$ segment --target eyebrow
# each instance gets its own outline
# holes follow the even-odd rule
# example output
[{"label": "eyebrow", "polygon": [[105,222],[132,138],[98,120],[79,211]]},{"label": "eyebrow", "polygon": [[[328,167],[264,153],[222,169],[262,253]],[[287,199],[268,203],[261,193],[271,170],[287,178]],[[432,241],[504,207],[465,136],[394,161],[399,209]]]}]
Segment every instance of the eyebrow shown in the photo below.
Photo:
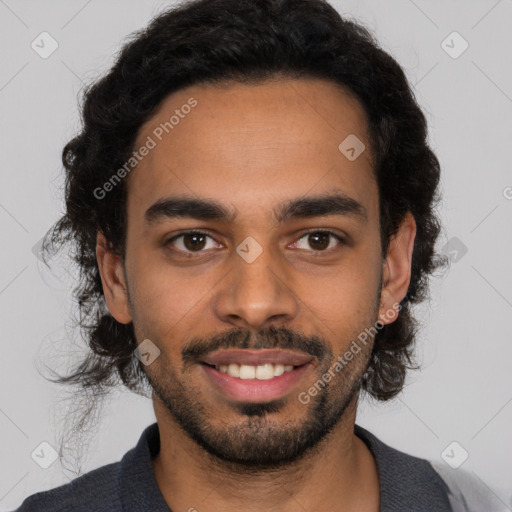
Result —
[{"label": "eyebrow", "polygon": [[[368,220],[367,211],[361,203],[341,192],[336,193],[302,197],[289,200],[277,206],[273,211],[275,220],[279,224],[295,219],[313,218],[323,216],[335,215],[348,216],[364,222]],[[159,200],[149,207],[144,214],[145,222],[151,225],[167,219],[182,218],[186,217],[201,220],[216,220],[231,223],[236,219],[237,213],[236,209],[231,209],[216,201],[208,199],[199,199],[187,197],[167,197]]]}]

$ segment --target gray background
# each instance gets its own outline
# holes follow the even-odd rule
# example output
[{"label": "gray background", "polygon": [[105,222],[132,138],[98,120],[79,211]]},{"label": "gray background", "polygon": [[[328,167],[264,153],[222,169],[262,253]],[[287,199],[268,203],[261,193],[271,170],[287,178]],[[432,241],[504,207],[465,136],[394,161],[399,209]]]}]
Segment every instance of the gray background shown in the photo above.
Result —
[{"label": "gray background", "polygon": [[[357,422],[395,448],[439,462],[446,447],[456,440],[455,458],[465,449],[470,455],[461,468],[473,473],[504,510],[512,510],[512,382],[511,363],[512,273],[510,269],[512,246],[512,175],[510,162],[512,98],[511,29],[512,1],[349,0],[332,2],[341,13],[364,23],[405,69],[430,123],[430,139],[443,168],[441,215],[446,228],[439,249],[448,243],[454,260],[448,273],[432,282],[433,301],[416,311],[424,323],[416,354],[424,369],[409,376],[404,393],[387,405],[361,402]],[[76,347],[66,340],[72,308],[70,292],[73,282],[65,270],[47,271],[32,250],[62,210],[62,170],[60,160],[61,148],[79,128],[77,96],[82,86],[106,72],[125,37],[171,3],[144,1],[26,1],[0,0],[0,109],[1,156],[0,221],[2,240],[0,255],[0,317],[3,330],[0,363],[0,511],[12,510],[28,495],[66,482],[75,475],[56,462],[44,470],[30,457],[43,440],[57,448],[59,430],[68,404],[59,406],[66,394],[41,376],[45,362],[64,371]],[[150,400],[119,389],[106,404],[97,432],[93,432],[81,470],[86,471],[118,459],[135,444],[143,428],[154,421]],[[43,30],[49,32],[60,47],[44,60],[30,46]],[[470,44],[458,58],[450,57],[441,43],[455,30]],[[461,39],[446,39],[453,52],[461,49]]]}]

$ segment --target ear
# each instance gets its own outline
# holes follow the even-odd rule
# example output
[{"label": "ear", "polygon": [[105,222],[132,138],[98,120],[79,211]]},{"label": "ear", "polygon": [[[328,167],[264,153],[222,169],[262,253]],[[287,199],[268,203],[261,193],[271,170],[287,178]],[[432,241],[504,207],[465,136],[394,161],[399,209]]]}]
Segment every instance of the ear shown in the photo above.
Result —
[{"label": "ear", "polygon": [[129,308],[127,289],[121,257],[112,251],[103,233],[98,232],[97,236],[96,255],[102,283],[103,290],[108,310],[119,323],[126,324],[132,320]]},{"label": "ear", "polygon": [[398,316],[399,310],[397,306],[406,295],[410,282],[411,275],[412,257],[416,232],[416,223],[412,214],[408,211],[402,221],[396,234],[390,241],[386,258],[383,265],[383,277],[378,321],[383,324],[388,324],[394,322]]}]

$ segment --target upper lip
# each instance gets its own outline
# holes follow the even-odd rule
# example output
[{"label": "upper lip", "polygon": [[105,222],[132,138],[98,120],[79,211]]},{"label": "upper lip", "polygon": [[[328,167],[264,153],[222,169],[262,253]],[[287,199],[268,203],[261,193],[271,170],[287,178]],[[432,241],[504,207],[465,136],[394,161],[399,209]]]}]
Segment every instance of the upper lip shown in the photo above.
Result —
[{"label": "upper lip", "polygon": [[299,366],[313,361],[313,357],[308,355],[285,350],[273,349],[260,349],[256,350],[244,349],[238,349],[234,350],[220,350],[206,356],[201,361],[213,366],[226,365],[232,363],[257,366],[269,363],[286,365]]}]

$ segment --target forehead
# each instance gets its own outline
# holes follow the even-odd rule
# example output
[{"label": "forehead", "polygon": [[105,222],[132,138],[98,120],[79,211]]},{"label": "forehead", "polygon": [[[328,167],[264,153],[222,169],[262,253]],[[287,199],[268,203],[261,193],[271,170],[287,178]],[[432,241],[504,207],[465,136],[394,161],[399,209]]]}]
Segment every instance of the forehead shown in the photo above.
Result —
[{"label": "forehead", "polygon": [[[150,148],[128,177],[128,210],[136,209],[139,216],[157,200],[172,195],[215,199],[247,212],[265,209],[267,205],[301,195],[326,193],[335,188],[360,202],[371,212],[377,198],[368,197],[370,191],[376,193],[373,175],[365,112],[360,102],[337,84],[318,79],[264,81],[256,85],[230,82],[212,85],[195,85],[169,95],[161,104],[154,115],[140,129],[134,150],[146,146]],[[353,162],[339,149],[339,145],[355,136],[367,148]]]}]

